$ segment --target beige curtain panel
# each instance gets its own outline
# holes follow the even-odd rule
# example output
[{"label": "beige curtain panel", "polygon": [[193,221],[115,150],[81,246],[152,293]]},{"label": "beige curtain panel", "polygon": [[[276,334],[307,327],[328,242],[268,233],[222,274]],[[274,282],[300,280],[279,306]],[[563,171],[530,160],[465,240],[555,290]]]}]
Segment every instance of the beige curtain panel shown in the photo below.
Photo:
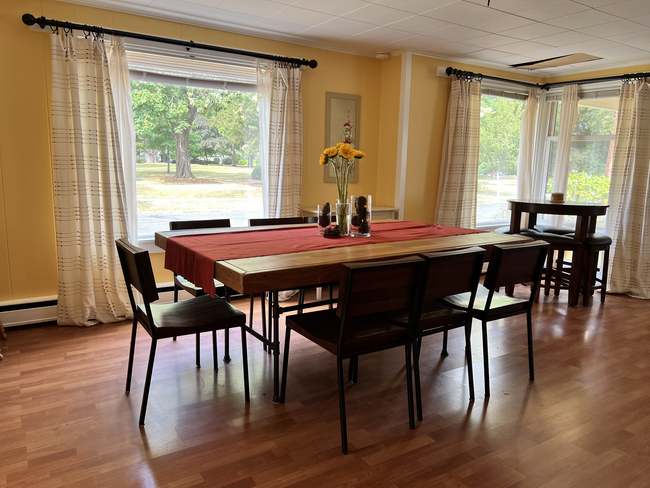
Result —
[{"label": "beige curtain panel", "polygon": [[52,63],[52,135],[55,213],[59,276],[58,299],[58,324],[63,325],[88,325],[125,320],[131,313],[129,302],[116,250],[115,240],[127,236],[126,218],[124,207],[124,185],[114,105],[109,76],[108,61],[103,43],[92,38],[76,39],[74,35],[51,34]]},{"label": "beige curtain panel", "polygon": [[451,84],[451,90],[449,98],[445,133],[444,138],[436,212],[436,222],[440,224],[468,228],[476,228],[476,211],[478,176],[481,87],[481,82],[454,79]]},{"label": "beige curtain panel", "polygon": [[260,109],[260,140],[262,175],[264,216],[273,218],[301,216],[302,163],[303,153],[303,128],[301,74],[300,69],[285,67],[275,63],[265,68],[258,62],[258,101]]},{"label": "beige curtain panel", "polygon": [[606,226],[608,235],[612,236],[610,291],[646,299],[650,299],[650,91],[648,80],[635,83],[623,83],[620,94],[616,136],[609,197],[609,207]]}]

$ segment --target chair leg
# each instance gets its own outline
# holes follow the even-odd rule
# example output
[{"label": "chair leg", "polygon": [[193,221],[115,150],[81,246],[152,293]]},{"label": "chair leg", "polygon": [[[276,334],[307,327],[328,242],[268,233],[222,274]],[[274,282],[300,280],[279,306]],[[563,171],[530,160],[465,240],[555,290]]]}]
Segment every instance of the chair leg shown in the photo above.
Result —
[{"label": "chair leg", "polygon": [[415,391],[417,415],[417,420],[422,422],[423,418],[423,414],[421,393],[420,372],[419,364],[420,352],[420,346],[422,338],[420,337],[413,343],[413,353],[414,359],[413,363],[414,371],[415,387]]},{"label": "chair leg", "polygon": [[339,398],[340,418],[341,438],[342,450],[343,454],[348,454],[347,430],[346,421],[345,403],[344,384],[344,373],[342,359],[337,356],[337,365],[338,387]]},{"label": "chair leg", "polygon": [[218,354],[217,343],[216,330],[213,330],[212,333],[213,356],[213,366],[214,370],[218,371]]},{"label": "chair leg", "polygon": [[487,332],[487,322],[482,320],[482,335],[483,345],[484,367],[485,396],[488,397],[490,396],[489,365],[488,349]]},{"label": "chair leg", "polygon": [[448,330],[444,330],[443,335],[443,348],[442,346],[441,356],[445,357],[449,355],[447,350],[448,336]]},{"label": "chair leg", "polygon": [[300,307],[298,310],[298,314],[302,314],[305,300],[305,291],[302,287],[299,291],[299,295],[298,306]]},{"label": "chair leg", "polygon": [[407,400],[409,420],[409,428],[413,431],[415,428],[415,424],[413,402],[413,381],[411,363],[411,358],[412,354],[411,347],[411,343],[408,339],[405,344],[405,364],[407,384]]},{"label": "chair leg", "polygon": [[[273,293],[268,292],[269,301],[267,322],[268,326],[268,339],[271,344],[273,343],[273,315],[272,317],[273,309]],[[273,350],[271,346],[267,350],[268,354],[272,354]]]},{"label": "chair leg", "polygon": [[280,403],[285,403],[286,385],[287,381],[288,363],[290,342],[291,330],[289,327],[286,327],[285,339],[283,359],[282,375],[281,382],[281,386]]},{"label": "chair leg", "polygon": [[129,357],[127,373],[126,386],[126,393],[130,392],[130,387],[132,375],[133,362],[137,328],[137,319],[138,318],[134,317],[132,329]]},{"label": "chair leg", "polygon": [[[178,296],[179,288],[176,282],[174,280],[174,284],[173,291],[173,297],[174,303],[178,302]],[[174,279],[175,280],[177,275],[174,272]]]},{"label": "chair leg", "polygon": [[143,394],[142,404],[141,408],[139,421],[139,425],[144,425],[144,420],[146,412],[151,380],[156,348],[157,344],[157,340],[152,338],[149,361],[147,370],[146,377]]},{"label": "chair leg", "polygon": [[596,260],[597,252],[590,248],[586,248],[585,251],[586,258],[585,259],[586,263],[584,280],[583,301],[583,306],[588,306],[594,289],[596,274]]},{"label": "chair leg", "polygon": [[199,368],[201,367],[200,358],[200,333],[196,333],[196,367]]},{"label": "chair leg", "polygon": [[333,298],[333,285],[330,285],[329,288],[329,293],[330,301],[329,308],[330,310],[333,309],[333,302],[332,304]]},{"label": "chair leg", "polygon": [[224,356],[223,360],[227,363],[231,362],[231,358],[229,354],[229,329],[224,329]]},{"label": "chair leg", "polygon": [[244,381],[245,395],[245,401],[250,403],[250,398],[249,375],[248,366],[247,345],[246,330],[242,325],[241,330],[242,356],[243,366]]},{"label": "chair leg", "polygon": [[468,373],[469,389],[469,397],[470,401],[474,401],[475,399],[474,378],[473,371],[473,363],[471,347],[471,329],[472,325],[471,321],[471,317],[466,324],[464,330],[465,330],[466,348],[466,357]]},{"label": "chair leg", "polygon": [[601,285],[601,303],[604,303],[606,294],[608,278],[609,256],[609,247],[607,247],[604,252],[603,259],[602,271],[601,280],[602,278]]},{"label": "chair leg", "polygon": [[356,384],[358,379],[358,356],[352,356],[354,357],[350,357],[349,361],[348,372],[348,379],[351,383]]},{"label": "chair leg", "polygon": [[527,338],[528,348],[529,370],[529,377],[530,381],[534,381],[534,370],[533,351],[532,328],[532,314],[530,308],[527,312]]},{"label": "chair leg", "polygon": [[[260,294],[261,304],[262,329],[263,336],[266,340],[267,336],[267,331],[266,312],[265,310],[266,306],[266,293],[262,293]],[[263,350],[266,351],[267,347],[266,343],[263,343]]]},{"label": "chair leg", "polygon": [[549,250],[549,253],[547,257],[546,266],[545,276],[544,291],[545,296],[549,296],[550,292],[551,283],[553,279],[553,263],[555,252],[554,250]]}]

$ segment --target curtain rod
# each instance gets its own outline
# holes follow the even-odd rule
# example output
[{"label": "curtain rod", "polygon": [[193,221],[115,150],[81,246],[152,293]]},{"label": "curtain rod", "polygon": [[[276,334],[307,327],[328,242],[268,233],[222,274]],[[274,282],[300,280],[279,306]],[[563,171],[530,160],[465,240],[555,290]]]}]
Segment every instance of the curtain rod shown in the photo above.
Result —
[{"label": "curtain rod", "polygon": [[30,26],[37,24],[43,29],[47,26],[73,30],[74,29],[84,32],[101,34],[152,41],[168,44],[183,46],[188,50],[194,48],[259,58],[286,63],[297,66],[308,66],[313,69],[318,66],[317,61],[273,55],[251,51],[239,50],[226,47],[181,40],[170,38],[100,27],[55,20],[42,17],[37,18],[27,12],[22,17],[23,24]]},{"label": "curtain rod", "polygon": [[468,71],[458,70],[449,66],[446,70],[447,76],[455,75],[463,78],[480,80],[481,79],[487,79],[506,82],[530,87],[534,87],[547,90],[554,87],[560,87],[572,84],[590,84],[602,82],[619,80],[624,81],[632,81],[644,78],[650,77],[650,72],[608,76],[609,77],[603,77],[569,81],[541,84],[503,78],[496,77]]}]

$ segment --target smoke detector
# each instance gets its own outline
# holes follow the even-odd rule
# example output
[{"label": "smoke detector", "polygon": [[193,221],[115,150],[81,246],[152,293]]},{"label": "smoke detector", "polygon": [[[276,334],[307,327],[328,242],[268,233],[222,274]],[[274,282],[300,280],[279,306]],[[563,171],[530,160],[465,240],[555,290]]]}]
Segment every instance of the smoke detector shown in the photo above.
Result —
[{"label": "smoke detector", "polygon": [[390,55],[390,53],[386,52],[378,52],[376,55],[376,59],[383,60],[389,59]]}]

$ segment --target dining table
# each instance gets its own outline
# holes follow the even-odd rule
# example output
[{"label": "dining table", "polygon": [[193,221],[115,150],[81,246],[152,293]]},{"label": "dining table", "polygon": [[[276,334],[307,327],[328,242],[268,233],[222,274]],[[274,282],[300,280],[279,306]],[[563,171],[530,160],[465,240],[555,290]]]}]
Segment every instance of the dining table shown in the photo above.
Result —
[{"label": "dining table", "polygon": [[511,216],[509,233],[514,235],[521,231],[521,220],[522,214],[528,214],[528,228],[533,229],[537,223],[537,218],[539,214],[570,216],[576,216],[575,238],[583,244],[573,253],[569,283],[569,306],[574,306],[578,304],[584,257],[584,247],[588,234],[595,234],[598,216],[605,216],[609,205],[596,202],[553,202],[545,200],[508,200],[508,206],[511,212]]},{"label": "dining table", "polygon": [[270,340],[246,325],[247,332],[268,346],[273,354],[273,403],[279,402],[280,365],[279,319],[281,314],[330,303],[328,300],[300,305],[282,306],[277,292],[313,286],[325,286],[339,283],[344,268],[341,264],[396,258],[425,252],[454,250],[476,246],[484,247],[489,252],[493,245],[527,242],[533,240],[526,237],[408,221],[378,221],[372,223],[372,235],[368,237],[353,237],[327,238],[318,234],[316,224],[305,224],[231,228],[166,231],[155,233],[155,244],[166,251],[165,267],[184,277],[214,296],[214,279],[243,295],[269,292],[269,305],[272,318]]}]

